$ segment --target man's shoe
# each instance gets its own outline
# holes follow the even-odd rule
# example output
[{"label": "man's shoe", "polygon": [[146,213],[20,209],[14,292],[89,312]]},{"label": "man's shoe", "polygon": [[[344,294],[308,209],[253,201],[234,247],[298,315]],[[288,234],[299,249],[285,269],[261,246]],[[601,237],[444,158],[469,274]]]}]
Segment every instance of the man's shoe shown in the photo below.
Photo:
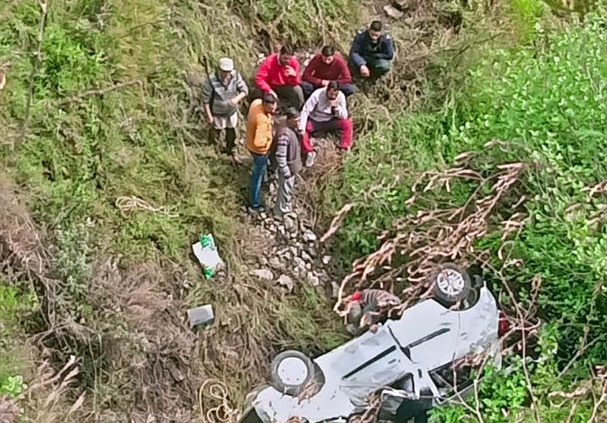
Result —
[{"label": "man's shoe", "polygon": [[248,206],[247,211],[249,212],[247,213],[253,214],[264,213],[266,210],[264,206],[260,206],[256,207]]},{"label": "man's shoe", "polygon": [[315,163],[315,161],[317,153],[315,151],[311,151],[313,152],[308,153],[306,157],[305,164],[306,167],[312,167]]}]

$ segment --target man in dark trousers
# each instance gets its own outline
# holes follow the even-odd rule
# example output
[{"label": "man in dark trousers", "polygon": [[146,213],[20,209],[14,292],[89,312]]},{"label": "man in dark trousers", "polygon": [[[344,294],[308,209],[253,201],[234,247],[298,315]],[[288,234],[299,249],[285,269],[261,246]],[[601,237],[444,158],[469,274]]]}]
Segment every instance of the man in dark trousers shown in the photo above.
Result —
[{"label": "man in dark trousers", "polygon": [[300,114],[297,109],[291,107],[286,110],[286,126],[281,129],[277,137],[275,154],[278,176],[278,190],[274,212],[275,216],[281,218],[286,214],[292,212],[291,198],[294,187],[295,177],[301,170],[303,166],[301,156],[301,140],[299,136]]},{"label": "man in dark trousers", "polygon": [[358,31],[350,50],[349,61],[351,67],[363,78],[367,78],[371,77],[376,78],[382,76],[390,70],[391,62],[394,57],[394,47],[393,42],[388,34],[383,33],[382,23],[379,21],[373,21],[367,31]]},{"label": "man in dark trousers", "polygon": [[218,140],[220,132],[225,130],[225,146],[223,150],[229,155],[235,157],[236,139],[236,129],[238,125],[238,116],[237,109],[239,104],[247,95],[249,90],[243,78],[234,68],[234,61],[230,58],[221,58],[219,61],[219,67],[218,71],[210,75],[206,81],[202,93],[203,110],[207,121],[211,126],[210,135],[211,141],[214,142]]},{"label": "man in dark trousers", "polygon": [[300,85],[301,79],[298,60],[295,56],[293,48],[289,45],[283,45],[279,53],[268,56],[261,65],[257,73],[255,80],[255,84],[262,93],[267,93],[272,94],[275,98],[280,100],[282,106],[291,106],[300,109],[304,102],[303,93],[302,89]]},{"label": "man in dark trousers", "polygon": [[356,336],[364,332],[367,328],[373,332],[377,331],[377,323],[384,321],[390,316],[392,309],[401,305],[401,302],[399,298],[387,291],[379,289],[365,289],[363,290],[354,292],[350,297],[346,299],[348,310],[347,320],[348,324],[346,328],[351,334]]},{"label": "man in dark trousers", "polygon": [[322,49],[320,53],[313,57],[305,69],[302,78],[302,87],[306,99],[318,88],[326,87],[330,81],[334,80],[338,82],[341,90],[346,96],[352,95],[355,89],[352,83],[351,73],[345,59],[340,55],[336,53],[334,47],[330,45],[325,45]]}]

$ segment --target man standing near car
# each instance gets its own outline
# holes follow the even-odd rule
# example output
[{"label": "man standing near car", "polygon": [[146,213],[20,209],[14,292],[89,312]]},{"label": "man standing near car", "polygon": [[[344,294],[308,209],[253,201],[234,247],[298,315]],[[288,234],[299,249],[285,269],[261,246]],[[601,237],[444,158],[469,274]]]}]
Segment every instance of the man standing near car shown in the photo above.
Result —
[{"label": "man standing near car", "polygon": [[235,152],[236,129],[238,122],[238,116],[237,109],[238,105],[248,94],[248,88],[243,78],[234,68],[233,60],[229,58],[223,58],[219,60],[219,67],[218,71],[209,76],[203,88],[202,95],[202,101],[205,115],[207,122],[211,125],[210,134],[211,143],[217,141],[221,132],[225,130],[225,144],[224,151],[233,157]]},{"label": "man standing near car", "polygon": [[399,298],[387,291],[379,289],[365,289],[363,290],[354,292],[350,297],[346,299],[348,311],[347,319],[348,321],[347,329],[349,333],[356,336],[360,334],[367,328],[373,332],[377,331],[377,324],[384,321],[390,317],[392,309],[401,305],[401,301]]}]

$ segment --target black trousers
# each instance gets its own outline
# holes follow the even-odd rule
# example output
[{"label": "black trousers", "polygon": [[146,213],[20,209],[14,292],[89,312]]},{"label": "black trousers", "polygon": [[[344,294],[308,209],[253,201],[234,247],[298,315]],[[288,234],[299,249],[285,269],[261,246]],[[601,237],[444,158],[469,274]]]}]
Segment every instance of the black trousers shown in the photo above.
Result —
[{"label": "black trousers", "polygon": [[[304,95],[301,86],[297,85],[298,86],[291,86],[271,87],[278,96],[279,101],[279,105],[283,110],[287,107],[293,107],[300,111],[303,106],[304,102]],[[263,97],[263,92],[257,87],[251,91],[250,101]]]},{"label": "black trousers", "polygon": [[236,146],[235,142],[236,138],[236,132],[235,128],[231,128],[221,129],[211,128],[209,131],[209,141],[214,144],[219,142],[221,131],[225,131],[225,144],[221,150],[227,154],[232,154]]}]

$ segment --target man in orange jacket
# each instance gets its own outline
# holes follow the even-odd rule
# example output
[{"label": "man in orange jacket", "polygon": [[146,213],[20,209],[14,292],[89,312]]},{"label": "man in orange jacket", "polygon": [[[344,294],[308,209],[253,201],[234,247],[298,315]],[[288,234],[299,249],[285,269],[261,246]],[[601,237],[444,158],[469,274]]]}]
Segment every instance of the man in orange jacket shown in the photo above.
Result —
[{"label": "man in orange jacket", "polygon": [[272,95],[267,93],[260,99],[254,100],[250,105],[247,119],[246,132],[246,147],[253,156],[253,168],[250,192],[250,201],[249,212],[253,213],[257,212],[266,211],[261,202],[261,188],[266,170],[273,138],[272,134],[273,116],[276,110],[277,104],[277,99]]},{"label": "man in orange jacket", "polygon": [[288,45],[283,45],[279,53],[268,56],[259,69],[255,79],[256,86],[263,92],[271,94],[285,104],[283,105],[301,109],[304,101],[303,95],[303,91],[300,85],[301,80],[299,64],[294,54],[293,48]]}]

